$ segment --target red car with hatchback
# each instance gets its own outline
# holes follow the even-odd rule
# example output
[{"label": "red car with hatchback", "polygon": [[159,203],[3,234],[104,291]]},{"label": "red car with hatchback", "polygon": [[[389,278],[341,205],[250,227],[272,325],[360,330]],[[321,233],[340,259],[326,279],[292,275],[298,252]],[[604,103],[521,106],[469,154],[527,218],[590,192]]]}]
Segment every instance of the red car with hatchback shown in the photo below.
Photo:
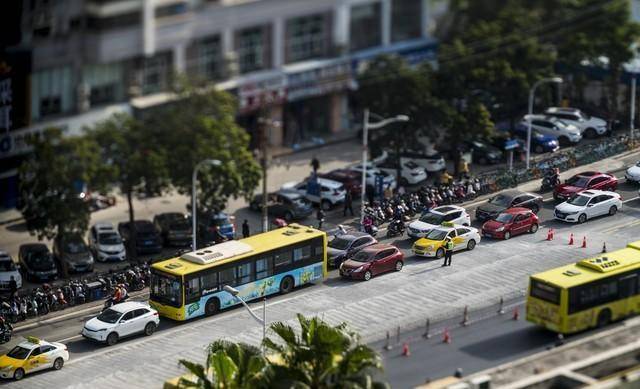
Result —
[{"label": "red car with hatchback", "polygon": [[404,255],[397,247],[387,244],[374,244],[363,249],[351,258],[343,262],[340,267],[340,275],[347,278],[360,279],[367,281],[376,275],[387,272],[394,271],[400,271],[404,264]]},{"label": "red car with hatchback", "polygon": [[538,217],[530,209],[518,207],[508,209],[499,214],[495,219],[485,222],[482,228],[482,233],[484,237],[502,239],[506,240],[513,236],[525,233],[534,233],[538,230],[539,224]]},{"label": "red car with hatchback", "polygon": [[590,171],[587,171],[576,175],[565,181],[565,183],[557,185],[553,194],[555,200],[564,201],[585,190],[594,189],[606,191],[615,191],[617,187],[618,181],[616,177],[610,174]]}]

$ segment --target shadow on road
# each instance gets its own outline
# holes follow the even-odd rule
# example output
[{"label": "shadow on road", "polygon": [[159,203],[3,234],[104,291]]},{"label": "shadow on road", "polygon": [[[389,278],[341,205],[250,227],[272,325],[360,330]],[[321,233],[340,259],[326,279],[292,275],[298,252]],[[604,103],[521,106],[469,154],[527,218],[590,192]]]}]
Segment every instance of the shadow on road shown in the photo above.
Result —
[{"label": "shadow on road", "polygon": [[522,351],[538,347],[542,344],[552,344],[558,335],[544,329],[536,327],[526,327],[519,330],[485,339],[467,346],[459,348],[461,351],[482,359],[489,360],[500,360]]}]

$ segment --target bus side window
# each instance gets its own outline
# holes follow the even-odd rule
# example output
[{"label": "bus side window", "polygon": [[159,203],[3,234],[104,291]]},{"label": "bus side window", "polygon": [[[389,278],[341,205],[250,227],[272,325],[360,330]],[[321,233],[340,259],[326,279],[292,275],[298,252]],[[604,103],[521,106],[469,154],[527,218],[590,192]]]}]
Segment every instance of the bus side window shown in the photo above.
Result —
[{"label": "bus side window", "polygon": [[296,262],[309,259],[311,256],[311,247],[309,246],[305,246],[303,247],[295,248],[293,251],[293,261]]},{"label": "bus side window", "polygon": [[292,251],[287,250],[279,253],[276,253],[275,256],[274,266],[276,270],[276,272],[280,271],[282,271],[277,268],[283,269],[281,268],[291,265],[292,261]]},{"label": "bus side window", "polygon": [[235,285],[235,269],[236,268],[232,267],[223,270],[219,272],[219,289],[222,289],[224,285],[228,285],[231,286]]},{"label": "bus side window", "polygon": [[246,263],[244,264],[238,265],[236,268],[237,276],[236,281],[237,279],[237,285],[241,285],[252,281],[253,279],[252,268],[252,264],[250,263]]},{"label": "bus side window", "polygon": [[196,278],[189,279],[186,283],[185,293],[186,295],[186,303],[197,301],[200,297],[200,277],[194,277]]},{"label": "bus side window", "polygon": [[203,290],[208,290],[217,289],[218,285],[218,273],[214,271],[215,272],[210,272],[201,276],[201,286]]},{"label": "bus side window", "polygon": [[262,279],[271,276],[273,273],[273,261],[271,257],[256,259],[256,280]]}]

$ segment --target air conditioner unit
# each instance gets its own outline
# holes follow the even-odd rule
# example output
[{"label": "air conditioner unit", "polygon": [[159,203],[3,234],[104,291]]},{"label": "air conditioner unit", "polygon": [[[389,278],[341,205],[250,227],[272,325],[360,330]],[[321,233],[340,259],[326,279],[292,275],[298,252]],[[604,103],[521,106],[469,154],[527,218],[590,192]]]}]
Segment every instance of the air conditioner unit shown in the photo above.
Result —
[{"label": "air conditioner unit", "polygon": [[456,383],[446,386],[446,389],[471,389],[471,385],[465,382],[459,382],[457,383]]},{"label": "air conditioner unit", "polygon": [[490,389],[491,385],[490,387],[491,377],[488,375],[480,375],[482,376],[473,377],[473,378],[469,380],[471,387],[471,389]]}]

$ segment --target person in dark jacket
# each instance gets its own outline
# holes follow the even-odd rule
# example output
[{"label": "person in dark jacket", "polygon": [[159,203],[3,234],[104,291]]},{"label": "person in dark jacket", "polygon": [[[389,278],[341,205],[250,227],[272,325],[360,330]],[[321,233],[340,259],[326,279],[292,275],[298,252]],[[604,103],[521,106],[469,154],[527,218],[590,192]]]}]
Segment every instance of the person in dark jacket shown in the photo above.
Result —
[{"label": "person in dark jacket", "polygon": [[322,229],[323,221],[324,223],[325,213],[320,206],[318,209],[316,216],[318,221],[318,229]]},{"label": "person in dark jacket", "polygon": [[10,295],[12,299],[17,292],[17,283],[14,278],[14,276],[11,276],[10,278],[9,285]]},{"label": "person in dark jacket", "polygon": [[345,199],[344,203],[343,216],[347,216],[347,211],[349,211],[351,216],[354,216],[354,214],[352,206],[353,199],[350,190],[346,191]]},{"label": "person in dark jacket", "polygon": [[247,218],[245,219],[242,225],[242,230],[243,238],[246,238],[250,236],[250,229]]},{"label": "person in dark jacket", "polygon": [[317,174],[318,169],[319,171],[320,164],[319,160],[314,156],[312,159],[310,164],[313,170],[314,174],[318,175]]}]

